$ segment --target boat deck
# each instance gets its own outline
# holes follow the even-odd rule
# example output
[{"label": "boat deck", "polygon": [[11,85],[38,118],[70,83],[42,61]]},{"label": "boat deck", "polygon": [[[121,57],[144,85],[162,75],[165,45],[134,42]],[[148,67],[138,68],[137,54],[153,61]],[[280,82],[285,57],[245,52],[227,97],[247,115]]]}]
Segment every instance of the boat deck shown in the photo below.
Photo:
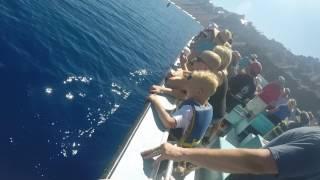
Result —
[{"label": "boat deck", "polygon": [[[153,167],[153,160],[145,160],[141,158],[140,152],[158,146],[163,143],[166,142],[169,134],[155,114],[154,110],[153,110],[149,104],[144,115],[141,122],[136,128],[134,135],[127,143],[121,154],[115,162],[117,168],[111,169],[111,170],[107,177],[102,179],[126,179],[129,177],[133,177],[140,180],[147,179],[153,179],[157,172],[157,167]],[[167,110],[175,110],[175,107],[174,103],[170,102],[170,98],[162,96],[161,101]]]}]

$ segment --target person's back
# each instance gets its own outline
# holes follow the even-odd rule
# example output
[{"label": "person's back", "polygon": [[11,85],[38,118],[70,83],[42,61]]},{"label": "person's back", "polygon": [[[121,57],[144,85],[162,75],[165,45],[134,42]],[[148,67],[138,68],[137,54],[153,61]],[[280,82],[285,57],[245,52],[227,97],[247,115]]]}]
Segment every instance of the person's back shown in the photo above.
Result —
[{"label": "person's back", "polygon": [[217,120],[215,119],[220,119],[223,117],[224,117],[226,110],[226,96],[228,88],[228,80],[226,76],[224,77],[223,77],[221,85],[217,88],[217,90],[215,94],[209,98],[209,103],[213,106],[213,110],[215,113],[215,115],[213,121]]},{"label": "person's back", "polygon": [[249,99],[254,96],[255,90],[256,90],[256,86],[254,82],[254,78],[251,76],[247,74],[238,74],[237,76],[230,78],[229,83],[229,90],[227,94],[227,101],[226,105],[227,107],[227,112],[230,112],[236,105],[244,103],[246,99]]},{"label": "person's back", "polygon": [[268,117],[273,123],[274,124],[276,125],[286,118],[290,115],[290,110],[287,104],[283,105],[279,105],[281,106],[277,107],[275,111],[270,113],[268,116]]},{"label": "person's back", "polygon": [[232,54],[232,59],[230,64],[228,68],[228,79],[237,75],[239,71],[239,62],[241,58],[241,54],[237,51],[233,51]]},{"label": "person's back", "polygon": [[319,151],[320,147],[320,127],[303,127],[301,128],[296,128],[288,131],[273,140],[264,147],[265,148],[269,149],[272,155],[276,162],[278,170],[278,175],[244,175],[235,174],[228,178],[228,180],[316,180],[320,179],[320,155]]},{"label": "person's back", "polygon": [[282,87],[279,83],[275,82],[271,82],[263,88],[261,93],[258,96],[268,105],[269,105],[276,102],[279,97],[280,96],[282,91]]},{"label": "person's back", "polygon": [[257,77],[257,75],[261,73],[262,67],[260,63],[258,62],[252,62],[245,70],[245,72],[241,73],[236,76],[231,78],[229,84],[229,90],[227,100],[227,112],[230,112],[236,105],[241,104],[245,104],[247,100],[251,99],[254,96],[256,89],[255,77]]},{"label": "person's back", "polygon": [[183,146],[184,147],[192,147],[200,143],[200,141],[203,137],[208,127],[211,122],[213,115],[212,105],[208,104],[202,105],[195,101],[191,99],[190,99],[183,101],[183,102],[180,106],[180,108],[176,111],[178,112],[182,110],[192,112],[192,116],[191,114],[187,115],[190,117],[185,116],[186,118],[190,118],[189,122],[185,120],[187,119],[180,118],[180,113],[173,113],[173,117],[177,120],[177,124],[176,128],[182,128],[183,132],[181,137],[177,137],[179,140],[179,145]]},{"label": "person's back", "polygon": [[251,76],[247,74],[240,74],[232,78],[230,78],[229,83],[229,87],[230,93],[236,96],[237,96],[237,94],[241,93],[241,97],[240,99],[242,100],[249,97],[253,96],[256,88],[254,81],[254,77]]},{"label": "person's back", "polygon": [[214,124],[219,120],[224,117],[226,110],[226,96],[228,88],[228,82],[227,73],[225,73],[225,72],[229,65],[231,61],[232,56],[232,52],[229,48],[222,46],[217,46],[213,51],[218,54],[221,58],[221,65],[220,67],[216,69],[216,74],[220,74],[219,79],[220,80],[219,85],[216,92],[213,96],[210,97],[209,102],[213,107],[215,114],[215,116],[212,123]]}]

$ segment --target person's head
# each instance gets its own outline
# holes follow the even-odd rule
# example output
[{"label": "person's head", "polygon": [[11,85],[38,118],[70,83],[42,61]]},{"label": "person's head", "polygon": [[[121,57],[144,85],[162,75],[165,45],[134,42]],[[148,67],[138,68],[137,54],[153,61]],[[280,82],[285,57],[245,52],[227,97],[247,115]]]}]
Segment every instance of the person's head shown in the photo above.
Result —
[{"label": "person's head", "polygon": [[314,120],[315,118],[314,114],[310,111],[309,110],[308,114],[311,120]]},{"label": "person's head", "polygon": [[296,100],[294,99],[289,99],[288,102],[288,106],[290,109],[294,109],[297,105]]},{"label": "person's head", "polygon": [[251,75],[251,76],[255,77],[261,73],[262,69],[262,65],[258,62],[254,62],[250,64],[249,64],[246,69],[247,74]]},{"label": "person's head", "polygon": [[284,87],[285,86],[285,82],[286,80],[283,76],[279,76],[277,82],[281,87]]},{"label": "person's head", "polygon": [[241,53],[240,55],[239,51],[233,51],[232,54],[232,64],[235,65],[239,62],[241,58]]},{"label": "person's head", "polygon": [[216,36],[216,38],[215,38],[217,43],[221,45],[225,44],[227,41],[231,46],[232,42],[232,33],[227,29],[224,30],[219,32]]},{"label": "person's head", "polygon": [[317,119],[315,118],[314,114],[310,111],[309,110],[308,114],[310,118],[309,126],[310,125],[311,126],[319,125],[319,123]]},{"label": "person's head", "polygon": [[250,56],[250,60],[253,61],[257,61],[258,56],[255,54],[251,54]]},{"label": "person's head", "polygon": [[302,111],[300,115],[300,125],[302,126],[309,125],[310,121],[310,119],[309,115],[306,111]]},{"label": "person's head", "polygon": [[284,88],[282,95],[284,97],[289,97],[291,93],[290,89],[288,88]]},{"label": "person's head", "polygon": [[204,70],[215,71],[219,68],[221,64],[221,60],[220,56],[212,51],[203,51],[199,56],[190,60],[189,65],[189,69],[192,71],[197,71]]},{"label": "person's head", "polygon": [[221,64],[218,70],[221,71],[228,68],[229,64],[231,63],[232,55],[232,51],[228,48],[224,46],[220,45],[216,46],[213,50],[213,52],[214,52],[220,56],[221,60]]},{"label": "person's head", "polygon": [[201,101],[207,100],[215,93],[218,86],[218,82],[217,78],[215,74],[210,72],[211,71],[193,71],[192,74],[191,72],[187,78],[186,85],[187,98],[193,98],[203,100]]}]

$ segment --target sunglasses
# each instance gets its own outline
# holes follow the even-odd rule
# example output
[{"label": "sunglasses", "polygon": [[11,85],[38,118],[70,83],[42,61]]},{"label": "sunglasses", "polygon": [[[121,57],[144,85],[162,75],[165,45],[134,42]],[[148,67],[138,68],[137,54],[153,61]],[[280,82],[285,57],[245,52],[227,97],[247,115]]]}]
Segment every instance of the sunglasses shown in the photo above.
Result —
[{"label": "sunglasses", "polygon": [[190,71],[189,73],[185,73],[184,76],[186,80],[191,80],[192,78],[192,73]]}]

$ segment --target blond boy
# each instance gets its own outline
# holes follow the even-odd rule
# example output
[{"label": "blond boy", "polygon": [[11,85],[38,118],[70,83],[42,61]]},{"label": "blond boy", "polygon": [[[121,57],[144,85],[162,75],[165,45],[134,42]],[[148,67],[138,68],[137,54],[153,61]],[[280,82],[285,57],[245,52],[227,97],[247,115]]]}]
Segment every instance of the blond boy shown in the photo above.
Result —
[{"label": "blond boy", "polygon": [[199,143],[206,131],[212,119],[213,114],[212,107],[208,102],[209,97],[214,94],[218,85],[217,78],[214,74],[208,71],[195,71],[185,75],[183,80],[184,84],[184,88],[186,92],[186,100],[184,100],[179,108],[172,115],[167,112],[161,104],[159,100],[158,95],[152,93],[149,97],[150,102],[154,105],[154,107],[158,114],[161,121],[165,127],[171,129],[178,128],[182,128],[183,132],[182,137],[178,137],[180,140],[180,145],[187,147],[191,147]]}]

